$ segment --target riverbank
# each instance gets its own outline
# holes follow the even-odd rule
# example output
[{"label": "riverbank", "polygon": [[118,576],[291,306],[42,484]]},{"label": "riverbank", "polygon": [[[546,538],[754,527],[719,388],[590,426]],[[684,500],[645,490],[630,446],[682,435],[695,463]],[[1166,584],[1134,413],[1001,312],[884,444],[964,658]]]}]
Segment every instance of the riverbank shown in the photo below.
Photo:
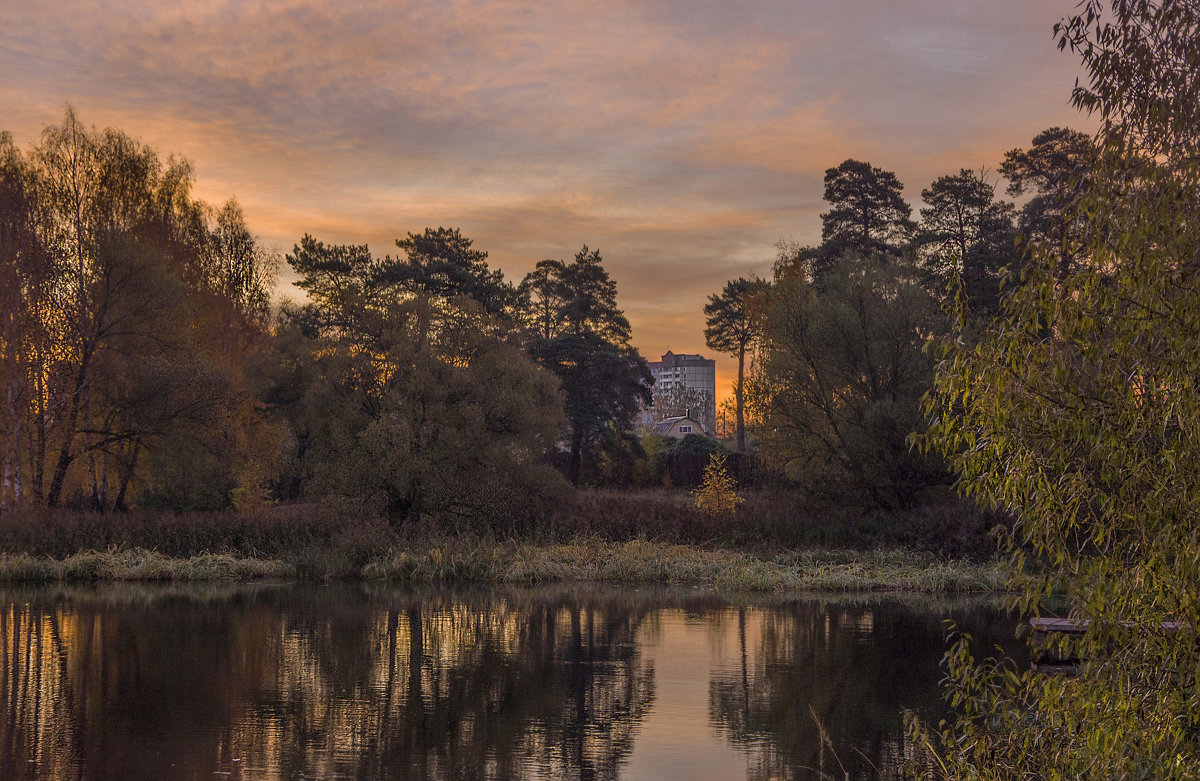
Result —
[{"label": "riverbank", "polygon": [[558,582],[685,583],[763,592],[797,590],[900,590],[930,592],[970,592],[999,590],[1002,579],[991,559],[994,546],[986,531],[991,520],[954,503],[888,516],[804,505],[786,494],[750,493],[736,517],[714,517],[699,514],[688,491],[579,491],[570,504],[518,527],[497,527],[484,520],[458,517],[430,518],[416,524],[356,513],[353,509],[303,505],[265,507],[258,510],[174,513],[144,509],[109,515],[68,510],[25,509],[0,513],[0,581],[48,582],[291,579],[307,581],[370,580],[415,583],[466,582],[529,584]]},{"label": "riverbank", "polygon": [[[356,573],[345,573],[356,579],[417,584],[452,583],[531,584],[575,582],[706,585],[721,590],[770,592],[791,591],[908,591],[926,593],[994,592],[1003,588],[1003,575],[998,564],[942,560],[930,554],[898,549],[863,552],[843,551],[798,551],[765,558],[750,553],[717,549],[711,550],[638,540],[616,545],[593,539],[559,545],[541,546],[510,542],[453,541],[443,545],[392,551],[367,563]],[[0,554],[0,582],[208,581],[300,578],[296,565],[284,561],[213,554],[177,558],[142,549],[83,552],[59,559],[21,554]]]}]

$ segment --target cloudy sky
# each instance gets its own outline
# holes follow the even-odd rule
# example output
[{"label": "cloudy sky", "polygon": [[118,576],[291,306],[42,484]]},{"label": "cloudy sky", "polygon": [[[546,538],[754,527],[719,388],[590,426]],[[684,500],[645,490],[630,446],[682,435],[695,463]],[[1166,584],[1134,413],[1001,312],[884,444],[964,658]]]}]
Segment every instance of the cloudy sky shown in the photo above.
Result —
[{"label": "cloudy sky", "polygon": [[[995,169],[1005,153],[1051,125],[1092,126],[1067,105],[1078,62],[1055,48],[1052,25],[1075,7],[1075,0],[562,0],[551,2],[431,0],[90,0],[14,0],[0,5],[0,127],[27,145],[71,103],[84,123],[117,128],[195,163],[198,195],[214,204],[236,195],[254,232],[285,251],[307,232],[328,243],[368,243],[379,255],[394,250],[393,239],[426,226],[458,226],[516,282],[542,257],[569,258],[584,244],[601,250],[643,354],[653,359],[665,350],[704,353],[702,305],[726,280],[751,273],[769,274],[778,240],[818,241],[823,171],[852,156],[897,173],[915,210],[921,190],[937,177],[964,167]],[[730,380],[731,360],[719,361],[719,386]]]}]

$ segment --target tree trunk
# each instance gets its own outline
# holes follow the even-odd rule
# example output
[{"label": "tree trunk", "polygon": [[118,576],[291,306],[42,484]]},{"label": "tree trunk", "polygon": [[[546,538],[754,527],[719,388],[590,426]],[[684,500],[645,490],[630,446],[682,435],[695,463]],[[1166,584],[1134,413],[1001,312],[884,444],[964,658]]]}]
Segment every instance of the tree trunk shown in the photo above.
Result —
[{"label": "tree trunk", "polygon": [[114,501],[113,510],[123,513],[126,509],[125,499],[128,486],[135,471],[137,461],[140,450],[139,443],[135,440],[132,445],[132,451],[128,465],[121,477],[117,495]]},{"label": "tree trunk", "polygon": [[54,507],[58,505],[65,480],[66,471],[74,457],[70,452],[70,438],[68,437],[60,451],[55,467],[46,501],[47,507]]},{"label": "tree trunk", "polygon": [[581,468],[581,455],[583,440],[582,432],[577,426],[573,426],[572,439],[569,463],[568,468],[568,478],[572,485],[578,485]]},{"label": "tree trunk", "polygon": [[738,367],[737,382],[735,392],[737,452],[741,453],[745,452],[744,411],[744,376],[745,346],[739,348],[738,357]]},{"label": "tree trunk", "polygon": [[67,470],[75,456],[71,451],[80,412],[86,395],[87,376],[90,360],[90,354],[85,349],[77,374],[69,414],[64,422],[64,429],[63,441],[55,467],[46,504],[51,507],[57,506],[60,500]]}]

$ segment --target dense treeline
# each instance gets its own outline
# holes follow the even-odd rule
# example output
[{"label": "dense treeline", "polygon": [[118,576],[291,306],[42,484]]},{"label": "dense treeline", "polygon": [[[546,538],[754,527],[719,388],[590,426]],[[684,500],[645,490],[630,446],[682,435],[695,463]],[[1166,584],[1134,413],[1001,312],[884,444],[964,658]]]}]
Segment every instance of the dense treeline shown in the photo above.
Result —
[{"label": "dense treeline", "polygon": [[921,400],[932,386],[935,359],[928,346],[953,327],[948,312],[958,306],[967,325],[965,339],[1001,314],[1005,280],[1016,281],[1030,262],[1029,246],[1050,243],[1059,249],[1059,273],[1070,271],[1069,238],[1083,229],[1066,207],[1096,153],[1091,138],[1076,131],[1054,127],[1036,136],[1028,148],[1009,151],[998,169],[1009,180],[1008,195],[1029,197],[1021,210],[996,196],[997,183],[984,172],[965,169],[940,177],[920,193],[924,205],[915,221],[896,174],[852,158],[826,171],[821,245],[809,248],[782,242],[772,281],[738,278],[708,299],[708,346],[739,359],[733,396],[738,451],[747,450],[745,430],[749,428],[753,449],[807,494],[889,511],[917,506],[954,480],[944,459],[936,453],[911,447],[911,438],[926,429]]},{"label": "dense treeline", "polygon": [[561,442],[568,456],[567,477],[577,481],[583,461],[612,440],[627,440],[634,415],[648,399],[651,375],[636,349],[599,252],[585,247],[569,262],[545,259],[519,286],[508,283],[457,229],[432,229],[397,240],[398,256],[373,257],[365,246],[328,246],[307,235],[285,256],[308,300],[270,311],[277,257],[257,243],[234,200],[216,209],[191,196],[192,172],[185,160],[168,159],[118,130],[86,128],[69,109],[61,124],[46,128],[37,144],[22,152],[7,134],[0,136],[0,377],[3,388],[1,505],[67,505],[105,511],[135,504],[181,509],[248,507],[271,500],[320,499],[402,519],[447,512],[502,521],[537,515],[538,506],[561,496],[566,485],[544,456]]},{"label": "dense treeline", "polygon": [[215,210],[191,197],[192,172],[185,161],[160,159],[156,152],[118,131],[86,129],[69,110],[61,125],[46,128],[38,144],[22,153],[7,134],[0,136],[0,377],[3,388],[3,475],[0,504],[31,502],[55,505],[69,499],[102,509],[125,507],[135,490],[146,501],[204,500],[215,492],[226,502],[253,467],[255,434],[263,426],[244,383],[243,364],[267,328],[272,264],[248,230],[235,201]]},{"label": "dense treeline", "polygon": [[[0,354],[5,398],[2,504],[62,504],[108,511],[135,504],[174,509],[244,508],[267,502],[317,499],[402,520],[436,514],[483,518],[507,528],[564,497],[565,482],[649,486],[673,482],[677,447],[634,429],[635,414],[651,400],[651,381],[599,252],[585,246],[570,260],[544,259],[518,284],[511,284],[458,229],[428,228],[396,240],[397,254],[375,257],[366,246],[329,245],[306,235],[285,257],[307,299],[271,311],[272,282],[281,258],[259,246],[234,201],[215,209],[193,198],[189,164],[167,159],[119,131],[88,129],[70,112],[24,152],[6,134],[0,142],[0,287],[4,302]],[[909,447],[909,437],[925,425],[918,401],[932,383],[933,357],[924,347],[950,327],[944,306],[956,294],[973,322],[984,323],[999,311],[1002,275],[1026,262],[1016,233],[1059,246],[1079,227],[1064,206],[1077,171],[1094,159],[1090,138],[1056,127],[1008,154],[1000,167],[1012,195],[1031,195],[1021,211],[997,197],[993,180],[967,169],[938,178],[923,193],[917,221],[895,174],[853,159],[827,171],[820,246],[782,246],[773,279],[732,279],[706,306],[708,345],[739,360],[732,404],[735,449],[753,462],[759,485],[786,479],[812,495],[884,510],[911,509],[951,477],[941,457]],[[680,389],[654,397],[659,412],[704,409],[712,400]]]}]

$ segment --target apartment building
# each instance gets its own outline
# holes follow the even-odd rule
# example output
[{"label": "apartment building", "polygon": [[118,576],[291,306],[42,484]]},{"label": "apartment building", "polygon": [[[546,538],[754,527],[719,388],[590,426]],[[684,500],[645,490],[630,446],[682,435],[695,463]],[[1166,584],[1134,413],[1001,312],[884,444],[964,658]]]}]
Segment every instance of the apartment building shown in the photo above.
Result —
[{"label": "apartment building", "polygon": [[654,391],[656,406],[643,412],[642,419],[647,425],[652,425],[667,417],[685,415],[687,410],[703,424],[706,433],[714,433],[716,429],[715,388],[715,360],[706,358],[698,354],[675,354],[669,350],[657,361],[647,362],[655,380]]}]

